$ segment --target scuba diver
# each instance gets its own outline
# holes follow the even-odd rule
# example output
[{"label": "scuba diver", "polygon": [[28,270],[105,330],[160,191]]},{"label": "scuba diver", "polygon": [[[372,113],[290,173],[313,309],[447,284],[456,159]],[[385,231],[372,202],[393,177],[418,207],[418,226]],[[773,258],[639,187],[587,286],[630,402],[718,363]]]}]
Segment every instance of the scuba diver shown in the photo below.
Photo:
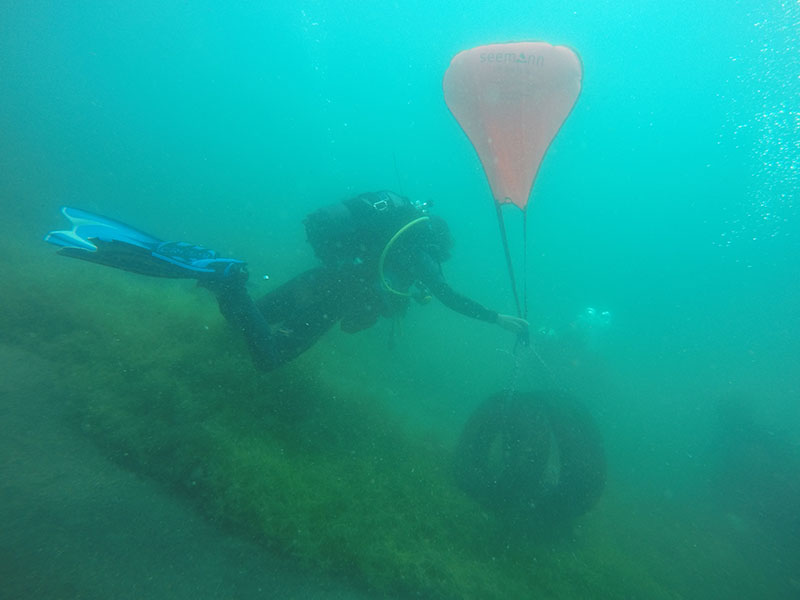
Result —
[{"label": "scuba diver", "polygon": [[314,211],[304,221],[308,238],[321,265],[302,273],[255,301],[246,289],[248,274],[245,261],[219,257],[215,251],[186,242],[166,242],[117,221],[70,207],[62,207],[62,212],[71,222],[74,229],[50,232],[44,240],[60,247],[60,254],[146,275],[173,278],[192,278],[215,295],[221,312],[228,322],[243,334],[256,368],[269,372],[302,354],[338,321],[342,330],[351,334],[373,326],[379,318],[404,315],[411,298],[423,303],[434,296],[450,309],[472,318],[498,325],[519,336],[527,335],[528,323],[520,318],[495,312],[453,290],[444,278],[440,264],[449,258],[453,240],[445,220],[429,214],[427,204],[415,203],[388,190],[363,194]]}]

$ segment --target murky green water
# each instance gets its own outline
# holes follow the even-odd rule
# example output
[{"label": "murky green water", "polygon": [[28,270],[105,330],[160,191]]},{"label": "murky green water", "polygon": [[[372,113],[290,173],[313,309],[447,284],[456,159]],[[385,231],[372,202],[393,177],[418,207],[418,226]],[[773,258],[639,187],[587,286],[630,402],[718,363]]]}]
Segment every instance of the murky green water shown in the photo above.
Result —
[{"label": "murky green water", "polygon": [[[181,560],[156,574],[159,582],[213,598],[219,586],[243,597],[269,596],[251,571],[260,563],[286,585],[282,598],[347,594],[461,597],[794,597],[798,594],[800,470],[798,345],[800,129],[798,64],[800,9],[796,2],[711,2],[681,7],[643,2],[563,4],[546,2],[372,3],[314,1],[281,5],[156,2],[83,6],[31,1],[0,7],[0,216],[4,259],[0,337],[5,347],[0,371],[31,374],[4,380],[3,515],[14,526],[0,535],[0,547],[15,598],[116,596],[108,570],[138,590],[164,551],[155,533],[152,546],[69,514],[126,514],[145,504],[164,514],[141,529],[197,527],[164,543],[224,566],[210,574]],[[165,238],[191,240],[249,261],[253,295],[265,293],[315,263],[301,220],[313,209],[363,191],[388,188],[427,201],[450,223],[457,245],[444,273],[456,289],[499,312],[514,312],[491,196],[479,161],[442,99],[442,77],[453,54],[481,43],[538,39],[575,48],[585,68],[581,97],[544,159],[528,210],[527,301],[537,355],[513,356],[509,333],[448,311],[438,303],[412,307],[394,338],[388,320],[352,337],[334,330],[298,361],[269,376],[253,371],[241,341],[226,327],[209,294],[190,283],[149,279],[58,257],[40,238],[64,224],[57,208],[65,203],[106,214]],[[524,390],[556,388],[580,397],[603,437],[607,474],[600,502],[556,540],[527,535],[510,540],[500,521],[456,488],[448,466],[464,423],[485,398],[512,385]],[[513,255],[522,278],[520,214],[506,212]],[[118,567],[98,559],[97,552],[140,560],[142,568]],[[54,486],[52,477],[88,457],[84,471]],[[34,523],[33,509],[49,515],[47,532]],[[235,568],[237,552],[250,555],[244,575]],[[130,483],[131,472],[147,480],[146,492]],[[221,539],[232,546],[224,556],[213,554]],[[107,498],[114,481],[121,482],[118,500]],[[54,457],[31,451],[35,439]],[[299,580],[319,576],[311,592]],[[30,387],[38,373],[48,390]],[[37,431],[39,410],[49,425]]]}]

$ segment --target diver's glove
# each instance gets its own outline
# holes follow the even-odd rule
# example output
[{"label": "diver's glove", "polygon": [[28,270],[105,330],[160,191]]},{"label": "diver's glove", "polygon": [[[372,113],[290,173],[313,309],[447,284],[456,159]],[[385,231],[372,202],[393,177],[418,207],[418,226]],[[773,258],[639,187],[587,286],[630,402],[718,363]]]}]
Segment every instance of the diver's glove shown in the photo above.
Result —
[{"label": "diver's glove", "polygon": [[508,331],[516,335],[515,351],[520,347],[528,347],[530,344],[529,329],[529,324],[527,320],[510,315],[498,314],[496,323]]},{"label": "diver's glove", "polygon": [[187,242],[167,242],[112,219],[70,207],[63,207],[62,212],[74,227],[70,230],[51,231],[44,240],[60,247],[59,254],[149,276],[172,278],[187,278],[205,281],[247,281],[246,263],[239,260],[219,257],[215,251]]},{"label": "diver's glove", "polygon": [[498,314],[495,323],[508,331],[517,335],[526,334],[526,336],[529,329],[529,323],[524,319],[510,315],[502,314]]}]

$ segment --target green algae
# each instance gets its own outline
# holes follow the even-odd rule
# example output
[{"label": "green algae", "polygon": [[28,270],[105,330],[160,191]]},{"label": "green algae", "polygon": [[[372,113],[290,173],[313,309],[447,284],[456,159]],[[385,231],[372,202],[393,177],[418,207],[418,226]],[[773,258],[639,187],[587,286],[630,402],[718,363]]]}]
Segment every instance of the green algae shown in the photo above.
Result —
[{"label": "green algae", "polygon": [[[432,598],[662,598],[697,597],[705,582],[694,573],[706,573],[717,557],[744,571],[749,557],[732,554],[713,527],[687,526],[678,513],[631,519],[624,502],[611,494],[579,524],[573,539],[538,541],[510,532],[452,485],[448,449],[434,439],[422,439],[405,429],[379,397],[363,395],[354,382],[341,382],[318,368],[316,349],[274,374],[258,374],[250,365],[240,340],[227,330],[212,301],[182,283],[154,281],[65,261],[62,269],[43,278],[41,266],[16,251],[14,282],[0,300],[0,336],[3,342],[24,346],[53,361],[61,374],[76,426],[100,444],[111,457],[191,498],[209,518],[250,537],[313,570],[327,572],[380,595],[417,596]],[[743,590],[736,581],[724,587],[710,586],[708,592]]]}]

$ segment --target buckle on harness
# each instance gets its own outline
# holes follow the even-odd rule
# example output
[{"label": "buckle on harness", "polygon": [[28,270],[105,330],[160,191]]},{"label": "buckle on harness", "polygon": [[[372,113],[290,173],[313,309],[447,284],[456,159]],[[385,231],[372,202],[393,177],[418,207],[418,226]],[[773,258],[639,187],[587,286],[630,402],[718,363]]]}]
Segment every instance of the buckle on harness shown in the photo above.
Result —
[{"label": "buckle on harness", "polygon": [[388,210],[390,208],[390,204],[391,198],[388,193],[382,191],[376,193],[379,199],[371,204],[376,211],[381,212]]}]

